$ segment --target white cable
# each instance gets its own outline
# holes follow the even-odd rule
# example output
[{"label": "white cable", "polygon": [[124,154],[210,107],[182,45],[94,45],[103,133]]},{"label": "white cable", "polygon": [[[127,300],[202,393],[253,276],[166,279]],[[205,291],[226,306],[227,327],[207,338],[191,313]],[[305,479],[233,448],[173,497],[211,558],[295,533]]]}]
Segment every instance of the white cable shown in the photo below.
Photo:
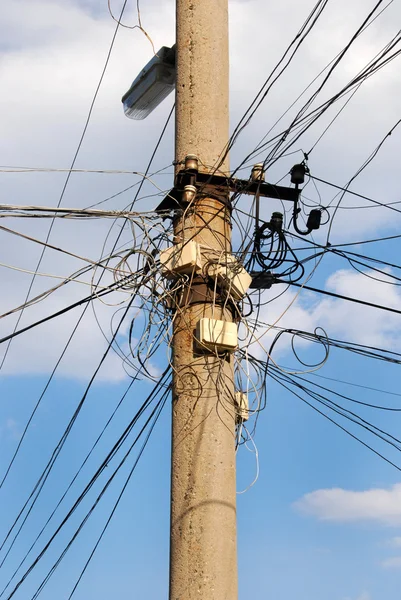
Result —
[{"label": "white cable", "polygon": [[254,451],[249,448],[245,442],[245,445],[246,449],[250,452],[254,453],[255,454],[256,464],[256,473],[253,481],[243,490],[236,493],[239,495],[246,493],[257,481],[259,477],[259,455],[257,447],[252,436],[244,424],[242,425],[246,432],[254,448]]}]

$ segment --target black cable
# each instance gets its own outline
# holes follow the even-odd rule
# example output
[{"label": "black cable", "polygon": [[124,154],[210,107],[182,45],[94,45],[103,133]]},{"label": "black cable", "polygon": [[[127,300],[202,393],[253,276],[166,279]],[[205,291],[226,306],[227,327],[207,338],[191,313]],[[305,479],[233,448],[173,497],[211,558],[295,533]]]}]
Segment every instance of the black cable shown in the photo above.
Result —
[{"label": "black cable", "polygon": [[[71,481],[60,498],[57,504],[49,516],[47,520],[21,561],[10,578],[6,585],[0,593],[0,597],[2,597],[4,593],[34,547],[47,527],[59,507],[92,454],[101,438],[104,434],[122,403],[126,397],[135,381],[136,381],[136,377],[134,377],[129,384],[102,430],[97,438]],[[18,531],[0,565],[0,569],[2,567],[28,516],[28,513]]]},{"label": "black cable", "polygon": [[[32,598],[32,600],[38,596],[54,571],[58,566],[68,550],[77,537],[80,532],[102,497],[117,474],[127,459],[148,425],[155,414],[160,407],[161,402],[166,400],[169,387],[164,392],[162,398],[155,407],[131,445],[112,474],[108,479],[94,503],[74,534],[70,541],[50,570],[48,574],[39,587]],[[92,479],[68,513],[44,547],[16,585],[6,600],[10,600],[47,551],[55,538],[62,528],[72,515],[83,498],[95,481]],[[109,461],[104,461],[102,471]],[[160,386],[157,384],[154,389]],[[97,478],[99,470],[95,477]]]},{"label": "black cable", "polygon": [[[19,451],[24,438],[35,413],[41,402],[55,374],[57,369],[67,350],[84,316],[89,305],[90,300],[89,299],[85,306],[60,356],[57,361],[55,366],[33,411],[24,430],[23,435],[13,456],[0,485],[0,490],[7,477]],[[162,140],[174,110],[174,105],[173,105],[160,134],[145,171],[144,176],[141,181],[138,189],[130,206],[131,211],[139,195],[146,178]],[[123,230],[121,229],[112,250],[111,254],[114,253]],[[99,285],[102,275],[98,281],[97,285]],[[14,330],[15,334],[18,324],[18,322]],[[97,296],[101,296],[102,294],[98,292]],[[93,267],[91,265],[88,270]],[[0,339],[0,344],[3,342]],[[121,17],[123,13],[119,16]]]},{"label": "black cable", "polygon": [[[375,243],[385,241],[393,240],[401,238],[401,234],[392,236],[385,236],[381,238],[375,238],[366,240],[362,240],[355,242],[351,242],[339,244],[334,244],[330,243],[327,245],[323,245],[319,244],[313,240],[303,237],[294,234],[294,232],[286,231],[285,233],[290,236],[309,244],[314,247],[329,251],[333,251],[333,249],[348,247],[349,246],[362,245],[370,243]],[[394,268],[400,268],[400,266],[395,264],[386,262],[379,259],[351,252],[347,250],[346,253],[352,255],[359,256],[368,260],[380,262],[382,264],[390,266],[394,266]],[[297,251],[302,251],[310,249],[306,247],[296,248]]]},{"label": "black cable", "polygon": [[[62,309],[35,322],[20,329],[0,339],[0,344],[1,344],[21,334],[26,332],[35,327],[64,314],[83,304],[86,304],[97,298],[102,297],[110,293],[119,289],[124,283],[118,282],[111,284],[99,292],[96,292]],[[143,285],[143,282],[139,282],[137,286]]]},{"label": "black cable", "polygon": [[[361,174],[374,159],[389,136],[391,136],[393,132],[401,123],[401,119],[399,119],[391,129],[382,139],[378,145],[375,149],[353,176],[348,182],[346,186],[347,187]],[[334,221],[334,218],[345,195],[344,191],[337,203],[334,211],[329,225],[327,234],[326,243],[329,243],[329,241]],[[391,207],[392,210],[400,211]]]},{"label": "black cable", "polygon": [[116,330],[91,378],[79,403],[73,414],[67,427],[58,442],[46,466],[34,487],[30,495],[14,521],[13,525],[9,530],[0,547],[1,550],[9,537],[26,507],[29,501],[38,489],[38,492],[29,510],[30,513],[56,461],[75,422],[79,415],[90,389],[110,350],[118,333],[119,329],[125,318],[134,300],[135,296],[132,297],[127,306],[120,321],[119,326]]},{"label": "black cable", "polygon": [[[387,204],[383,203],[361,194],[352,191],[348,189],[327,181],[315,176],[310,174],[310,178],[316,181],[318,181],[324,184],[339,190],[368,201],[382,207],[388,208],[397,212],[401,212],[401,210],[395,209],[391,206],[391,203]],[[346,207],[350,209],[355,207]],[[357,208],[363,208],[362,206]]]},{"label": "black cable", "polygon": [[[155,396],[163,387],[169,389],[165,382],[169,369],[167,368],[143,403],[122,433],[96,471],[89,482],[85,487],[74,506],[73,512],[89,491],[109,463],[120,449],[135,425],[153,401]],[[111,417],[105,426],[103,431],[96,441],[92,448],[63,495],[42,529],[20,563],[3,590],[0,595],[2,596],[31,551],[36,544],[46,527],[67,493],[76,479],[93,450],[101,436],[107,427],[112,417]],[[113,414],[115,413],[131,387],[133,380],[120,400],[120,401]]]},{"label": "black cable", "polygon": [[[369,432],[397,450],[397,451],[401,452],[401,440],[395,437],[371,423],[354,412],[347,409],[324,396],[298,383],[288,375],[284,374],[277,369],[273,369],[278,378],[285,381],[289,384],[298,388],[304,392],[313,399],[332,411]],[[342,396],[346,399],[349,400],[349,397]],[[331,394],[336,392],[330,390]]]},{"label": "black cable", "polygon": [[149,440],[150,436],[165,405],[167,398],[167,393],[162,400],[157,413],[143,444],[139,454],[135,462],[117,499],[113,507],[112,511],[97,540],[95,545],[88,558],[67,600],[70,600],[73,596],[82,579],[109,525],[114,515],[122,497],[128,485],[136,467]]},{"label": "black cable", "polygon": [[351,242],[339,244],[336,244],[335,247],[341,247],[348,246],[361,245],[369,243],[377,243],[377,242],[393,240],[401,238],[401,234],[397,234],[399,235],[387,236],[379,238],[375,238],[367,240],[362,240],[355,242]]},{"label": "black cable", "polygon": [[74,335],[84,315],[84,312],[78,321],[75,326],[67,342],[67,344],[64,348],[57,361],[50,376],[45,385],[37,401],[25,426],[22,434],[19,440],[16,448],[6,470],[4,475],[0,483],[0,490],[7,478],[10,471],[19,452],[21,446],[24,440],[29,427],[44,396],[50,384],[57,369],[67,350],[69,343]]},{"label": "black cable", "polygon": [[[385,50],[379,58],[370,64],[348,83],[348,84],[332,97],[306,115],[296,118],[287,129],[281,132],[266,142],[256,147],[254,151],[248,155],[243,162],[247,161],[255,154],[260,153],[262,148],[266,148],[270,145],[275,147],[264,161],[264,167],[270,167],[305,133],[327,110],[331,106],[342,97],[346,94],[350,92],[363,81],[369,78],[401,54],[401,49],[395,52],[386,58],[392,48],[399,42],[398,41]],[[284,148],[278,156],[277,154],[278,149],[286,140],[291,131],[303,127],[303,128]],[[309,99],[305,106],[311,103]],[[276,144],[274,145],[274,140],[278,140]],[[302,108],[298,115],[302,114]]]},{"label": "black cable", "polygon": [[316,407],[283,383],[278,381],[285,389],[297,397],[311,408],[327,419],[354,439],[395,468],[399,471],[401,471],[401,467],[400,467],[387,458],[365,442],[359,438],[326,414],[322,411]]},{"label": "black cable", "polygon": [[342,380],[337,378],[333,378],[315,373],[310,373],[312,376],[342,384],[360,388],[380,393],[381,394],[385,394],[394,396],[401,397],[401,393],[393,392],[379,388],[375,388],[373,387]]},{"label": "black cable", "polygon": [[[97,97],[107,69],[117,34],[121,22],[118,22],[113,35],[106,59],[99,81],[92,99],[84,127],[67,176],[65,181],[56,207],[59,208],[63,199],[75,164],[86,134]],[[36,273],[39,269],[41,263],[46,249],[45,245],[41,253],[33,276],[30,283],[24,303],[25,305],[27,303],[36,277]],[[12,341],[12,336],[11,336],[4,355],[0,364],[0,370],[2,369]],[[46,245],[50,237],[55,221],[55,216],[51,221],[45,241]],[[124,0],[119,19],[120,21],[124,13],[128,0]],[[14,332],[16,332],[24,311],[22,310],[18,317],[15,327]]]},{"label": "black cable", "polygon": [[[304,284],[300,284],[292,281],[286,283],[288,283],[307,290],[337,298],[352,302],[371,307],[383,310],[397,314],[401,314],[401,310],[399,310],[381,305],[353,298],[325,290],[318,289]],[[277,283],[281,283],[279,280]]]},{"label": "black cable", "polygon": [[[285,111],[275,122],[270,128],[266,135],[262,139],[258,144],[255,150],[248,155],[240,164],[234,171],[234,173],[238,171],[249,167],[243,167],[244,163],[257,153],[258,153],[258,149],[262,147],[262,143],[275,127],[284,117],[295,105],[305,93],[309,89],[340,55],[340,53],[333,58],[304,89]],[[390,0],[386,6],[362,29],[361,34],[368,28],[388,9],[391,4],[393,4],[394,0]],[[292,154],[299,151],[297,151],[281,155],[282,157],[287,155]]]},{"label": "black cable", "polygon": [[281,328],[275,325],[272,328],[279,331],[272,343],[269,350],[267,360],[268,362],[275,345],[283,334],[295,335],[307,341],[321,344],[326,343],[333,347],[353,352],[362,356],[395,364],[401,365],[401,353],[395,351],[347,341],[339,340],[335,338],[330,338],[326,335],[320,336],[316,331],[313,333],[301,330],[289,328]]},{"label": "black cable", "polygon": [[[364,256],[360,254],[342,250],[338,250],[330,245],[324,247],[316,244],[316,248],[321,246],[322,250],[311,255],[298,262],[302,265],[310,261],[326,254],[331,253],[338,257],[345,259],[353,269],[363,276],[378,282],[388,285],[393,285],[397,286],[401,285],[401,278],[388,271],[376,267],[371,264],[372,262],[397,269],[401,269],[401,266],[377,258]],[[385,277],[385,279],[381,279],[372,275],[371,272],[379,273]],[[360,265],[367,268],[370,272],[364,271],[355,265]],[[281,276],[277,274],[276,277],[281,280]],[[357,260],[360,258],[364,260]],[[388,281],[392,279],[393,281]]]},{"label": "black cable", "polygon": [[[387,406],[374,404],[358,400],[349,396],[340,393],[318,384],[305,378],[305,376],[298,374],[292,374],[292,376],[303,381],[305,381],[318,388],[335,395],[341,398],[360,405],[377,410],[380,410],[392,412],[401,412],[401,408]],[[366,386],[361,386],[364,387],[366,390]],[[401,444],[401,440],[396,440],[399,441]]]},{"label": "black cable", "polygon": [[[328,0],[318,0],[311,12],[296,35],[287,48],[250,105],[247,109],[234,130],[227,145],[227,152],[231,149],[240,133],[249,123],[255,113],[270,91],[274,84],[289,66],[298,50],[301,45],[311,31],[328,4]],[[295,48],[287,61],[276,77],[272,79],[274,75],[284,61],[295,44]]]}]

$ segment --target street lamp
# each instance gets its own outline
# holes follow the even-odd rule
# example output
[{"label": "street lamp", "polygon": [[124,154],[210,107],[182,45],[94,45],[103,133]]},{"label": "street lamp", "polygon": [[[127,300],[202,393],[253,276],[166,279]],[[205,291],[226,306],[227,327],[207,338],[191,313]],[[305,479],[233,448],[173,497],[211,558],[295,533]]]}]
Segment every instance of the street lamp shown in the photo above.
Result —
[{"label": "street lamp", "polygon": [[130,88],[124,95],[122,99],[125,115],[130,118],[138,120],[146,118],[173,90],[175,86],[175,44],[172,48],[162,47],[157,54],[153,57],[139,74],[133,82]]}]

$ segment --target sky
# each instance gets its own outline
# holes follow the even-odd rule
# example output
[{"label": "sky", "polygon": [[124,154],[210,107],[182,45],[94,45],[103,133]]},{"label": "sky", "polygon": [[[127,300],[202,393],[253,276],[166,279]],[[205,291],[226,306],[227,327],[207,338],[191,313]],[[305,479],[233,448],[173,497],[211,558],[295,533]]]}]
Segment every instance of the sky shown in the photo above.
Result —
[{"label": "sky", "polygon": [[[243,445],[237,455],[237,490],[244,491],[254,480],[258,466],[259,478],[245,493],[238,494],[238,539],[239,599],[310,600],[399,600],[401,572],[401,478],[398,471],[272,380],[268,380],[266,409],[259,416],[254,439],[259,457]],[[65,171],[72,163],[115,29],[105,0],[16,0],[3,6],[0,16],[0,109],[1,113],[0,168],[2,204],[56,206],[66,179]],[[170,406],[168,401],[106,532],[75,593],[73,598],[144,598],[152,600],[168,597]],[[143,122],[125,118],[120,98],[153,53],[148,39],[140,30],[120,27],[75,166],[78,170],[119,170],[119,174],[72,173],[61,206],[83,207],[98,203],[139,182],[154,148],[173,103],[172,95]],[[33,419],[19,453],[0,492],[2,508],[0,522],[1,545],[64,430],[106,348],[111,318],[119,307],[104,305],[99,298],[88,308]],[[312,175],[344,187],[398,121],[401,86],[397,59],[362,85],[324,135],[339,106],[320,119],[267,174],[267,180],[289,186],[288,170],[306,154]],[[230,0],[230,125],[234,127],[312,9],[315,2]],[[105,361],[51,473],[9,553],[10,535],[1,551],[2,571],[0,595],[65,491],[131,382],[119,356],[112,352]],[[330,2],[288,70],[279,79],[233,147],[230,159],[232,170],[242,162],[313,79],[338,55],[375,3],[364,0]],[[6,471],[29,417],[81,312],[77,309],[13,339],[0,373],[0,476]],[[330,337],[399,352],[401,337],[400,315],[293,288],[261,309],[260,321],[310,331],[322,326]],[[323,367],[308,378],[364,402],[400,407],[398,366],[364,358],[333,348]],[[400,220],[397,212],[348,195],[329,224],[312,236],[319,243],[346,244],[399,234]],[[132,463],[126,462],[39,596],[44,600],[68,597],[113,507]],[[152,387],[145,379],[134,384],[13,582],[19,581]],[[330,255],[321,262],[311,286],[401,310],[401,291],[365,268],[359,274],[344,260]],[[1,315],[23,303],[42,247],[0,229]],[[360,37],[333,74],[320,98],[327,99],[362,69],[398,33],[401,5],[395,0]],[[351,184],[351,190],[386,204],[399,201],[400,127],[387,137],[376,158]],[[110,248],[120,230],[118,222],[102,219],[91,221],[57,220],[48,239],[54,245],[95,261]],[[18,600],[32,597],[97,496],[108,475],[107,468],[53,544],[13,596]],[[158,173],[143,188],[137,210],[152,210],[173,183],[174,127],[170,121],[151,170]],[[174,1],[154,0],[141,4],[141,21],[156,48],[174,43]],[[20,323],[21,328],[89,294],[89,285],[72,283],[25,310]],[[32,291],[35,296],[55,284],[51,274],[64,278],[86,264],[80,259],[47,249]],[[3,218],[0,225],[45,240],[49,220]],[[399,241],[354,245],[353,250],[398,264]],[[399,414],[363,408],[364,417],[396,437],[400,429]],[[309,202],[334,203],[337,190],[321,183],[309,182],[304,195]],[[387,447],[353,425],[348,429],[398,465],[397,449]],[[286,338],[274,350],[281,365],[302,371]],[[131,203],[135,187],[100,206],[120,210]],[[263,359],[275,334],[269,330],[251,352]],[[313,362],[320,351],[300,341],[296,351],[307,362]],[[13,332],[16,314],[0,318],[0,337]],[[156,378],[163,372],[168,348],[163,348],[152,364]],[[124,23],[137,24],[136,2],[128,2]],[[297,103],[272,131],[278,134],[296,113]],[[269,199],[261,212],[266,218],[281,205]],[[47,172],[11,172],[13,167],[37,167]],[[269,301],[282,289],[278,286],[264,293]],[[122,231],[122,243],[130,243],[131,231]],[[130,321],[125,321],[121,340],[124,345]],[[121,8],[121,1],[112,2],[115,15]],[[252,161],[248,161],[242,176],[248,177]],[[244,199],[240,207],[246,211],[252,201]],[[1,343],[0,360],[7,344]]]}]

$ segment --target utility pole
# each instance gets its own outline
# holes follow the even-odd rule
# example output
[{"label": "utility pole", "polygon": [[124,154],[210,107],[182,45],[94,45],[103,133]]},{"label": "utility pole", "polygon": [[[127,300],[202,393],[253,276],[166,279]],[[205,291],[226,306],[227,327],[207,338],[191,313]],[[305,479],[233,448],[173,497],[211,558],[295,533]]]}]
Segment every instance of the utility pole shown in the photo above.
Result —
[{"label": "utility pole", "polygon": [[[233,357],[200,350],[196,346],[194,332],[201,317],[233,322],[233,315],[227,303],[219,303],[206,287],[204,275],[195,275],[174,318],[173,361],[174,377],[173,388],[170,584],[170,600],[237,600],[235,432]],[[228,0],[176,0],[176,161],[181,164],[189,154],[199,158],[199,172],[213,173],[219,164],[218,174],[229,172],[228,156],[220,163],[221,153],[228,140]],[[176,217],[174,228],[175,244],[192,239],[213,252],[226,255],[231,251],[231,231],[228,188],[225,193],[211,185],[206,185],[186,210]]]}]

